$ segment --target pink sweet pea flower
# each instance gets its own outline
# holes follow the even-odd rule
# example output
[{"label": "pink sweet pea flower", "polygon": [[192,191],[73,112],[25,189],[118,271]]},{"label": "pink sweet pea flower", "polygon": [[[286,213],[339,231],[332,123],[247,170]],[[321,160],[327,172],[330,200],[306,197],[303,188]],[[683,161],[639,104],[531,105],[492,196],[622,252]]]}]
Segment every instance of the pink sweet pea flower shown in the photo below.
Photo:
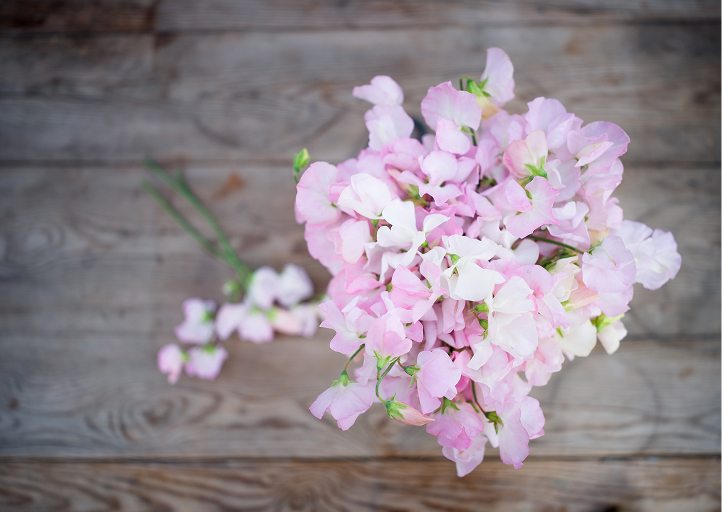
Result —
[{"label": "pink sweet pea flower", "polygon": [[185,371],[187,375],[196,377],[207,380],[214,380],[219,374],[223,364],[229,355],[226,349],[221,346],[205,345],[206,346],[193,348],[189,353],[189,360],[185,366]]},{"label": "pink sweet pea flower", "polygon": [[482,435],[478,435],[473,438],[470,446],[463,451],[451,446],[446,446],[442,448],[442,454],[448,459],[455,462],[457,471],[457,476],[462,477],[468,474],[480,464],[483,460],[487,438]]},{"label": "pink sweet pea flower", "polygon": [[669,280],[675,277],[681,266],[681,257],[677,251],[677,245],[673,235],[669,232],[653,230],[642,223],[626,220],[622,222],[621,229],[612,233],[621,237],[625,245],[633,254],[636,267],[635,283],[640,283],[646,288],[652,290],[658,289]]},{"label": "pink sweet pea flower", "polygon": [[246,296],[249,303],[258,307],[265,311],[270,309],[278,294],[279,288],[279,277],[275,270],[267,266],[263,266],[255,270],[251,277]]},{"label": "pink sweet pea flower", "polygon": [[506,464],[513,465],[515,469],[521,468],[525,459],[529,454],[529,441],[545,434],[543,428],[545,421],[544,416],[537,400],[527,396],[523,396],[506,400],[500,409],[496,412],[502,423],[498,426],[498,440],[501,459]]},{"label": "pink sweet pea flower", "polygon": [[[508,181],[503,193],[498,196],[495,206],[504,209],[511,207],[513,211],[521,212],[516,215],[510,215],[505,218],[505,226],[512,235],[521,238],[528,236],[541,226],[549,224],[556,225],[560,222],[553,216],[552,206],[559,191],[552,187],[547,179],[537,176],[523,189],[518,183],[513,180]],[[531,195],[531,199],[527,195],[527,191]]]},{"label": "pink sweet pea flower", "polygon": [[376,151],[381,151],[384,145],[398,139],[408,138],[412,134],[414,127],[413,119],[404,111],[403,107],[396,105],[378,105],[367,111],[364,117],[369,134],[369,148]]},{"label": "pink sweet pea flower", "polygon": [[353,96],[367,101],[375,105],[402,105],[404,100],[404,95],[402,89],[395,80],[388,76],[384,75],[378,75],[371,79],[370,84],[354,87],[352,91]]},{"label": "pink sweet pea flower", "polygon": [[422,412],[426,414],[433,411],[441,405],[441,396],[452,400],[456,395],[456,385],[461,377],[461,371],[451,360],[448,354],[443,349],[435,349],[431,351],[423,351],[418,354],[416,365],[419,369],[414,374]]},{"label": "pink sweet pea flower", "polygon": [[487,51],[487,58],[485,68],[480,79],[480,85],[483,84],[482,90],[485,94],[477,99],[482,109],[482,119],[488,119],[498,112],[499,108],[514,98],[514,91],[515,83],[513,77],[514,67],[509,57],[504,51],[499,48],[489,48]]},{"label": "pink sweet pea flower", "polygon": [[313,162],[302,175],[297,186],[297,193],[295,205],[295,209],[299,222],[306,222],[310,224],[330,224],[336,221],[341,213],[329,198],[329,187],[336,182],[338,174],[338,168],[325,162]]},{"label": "pink sweet pea flower", "polygon": [[363,344],[365,335],[368,330],[373,318],[364,311],[356,306],[360,297],[357,296],[341,311],[333,300],[329,300],[319,304],[319,308],[327,315],[321,324],[321,327],[332,329],[336,331],[336,333],[330,344],[332,350],[345,354],[350,354]]},{"label": "pink sweet pea flower", "polygon": [[618,236],[611,235],[605,238],[601,245],[592,249],[591,252],[585,253],[582,257],[582,275],[584,284],[593,291],[607,293],[624,291],[634,282],[636,274],[636,267],[633,254],[626,248],[622,239]]},{"label": "pink sweet pea flower", "polygon": [[327,410],[342,430],[348,430],[354,423],[358,416],[370,408],[375,397],[373,386],[360,384],[356,382],[350,382],[348,376],[343,373],[339,381],[334,382],[332,386],[318,396],[309,409],[314,416],[321,419]]},{"label": "pink sweet pea flower", "polygon": [[472,443],[472,439],[481,433],[484,428],[484,422],[478,412],[477,413],[469,403],[459,403],[452,405],[447,405],[443,413],[434,414],[435,421],[426,427],[427,432],[438,437],[438,442],[442,447],[450,446],[455,448],[460,451],[468,449]]},{"label": "pink sweet pea flower", "polygon": [[540,97],[527,104],[529,109],[524,118],[527,122],[526,131],[527,135],[536,130],[542,130],[545,134],[548,147],[552,150],[566,144],[568,134],[570,131],[579,127],[582,121],[572,114],[567,112],[564,106],[557,100]]},{"label": "pink sweet pea flower", "polygon": [[546,137],[543,131],[538,130],[530,133],[525,140],[519,140],[511,143],[504,153],[503,162],[506,168],[516,177],[520,179],[525,178],[532,175],[546,177],[546,173],[544,167],[548,153]]},{"label": "pink sweet pea flower", "polygon": [[160,371],[165,374],[168,374],[168,382],[171,384],[175,384],[179,378],[187,357],[183,350],[176,343],[171,343],[163,346],[158,353],[157,358],[157,365]]},{"label": "pink sweet pea flower", "polygon": [[189,298],[184,301],[182,306],[185,318],[184,321],[175,328],[175,334],[178,339],[184,343],[201,344],[208,343],[213,337],[215,329],[213,318],[216,306],[214,301],[207,301],[197,298]]},{"label": "pink sweet pea flower", "polygon": [[278,277],[276,300],[283,306],[287,308],[293,307],[300,302],[311,297],[314,290],[311,280],[305,270],[297,265],[290,263],[285,265],[282,271]]},{"label": "pink sweet pea flower", "polygon": [[216,329],[218,337],[223,340],[227,339],[234,331],[238,332],[240,338],[245,339],[257,344],[269,342],[273,340],[273,328],[267,312],[264,312],[253,306],[247,299],[240,303],[227,303],[222,305],[218,312],[216,324]]},{"label": "pink sweet pea flower", "polygon": [[457,154],[466,154],[472,145],[469,136],[461,131],[464,126],[474,130],[478,129],[481,119],[481,108],[478,103],[475,95],[464,91],[457,91],[449,81],[438,86],[429,88],[427,95],[421,103],[421,111],[426,122],[436,133],[436,141],[440,149]]},{"label": "pink sweet pea flower", "polygon": [[391,359],[408,353],[412,346],[413,342],[407,337],[403,324],[397,315],[392,312],[373,320],[370,325],[367,336],[365,345],[365,351],[370,355],[374,355],[377,359],[377,364],[380,369]]}]

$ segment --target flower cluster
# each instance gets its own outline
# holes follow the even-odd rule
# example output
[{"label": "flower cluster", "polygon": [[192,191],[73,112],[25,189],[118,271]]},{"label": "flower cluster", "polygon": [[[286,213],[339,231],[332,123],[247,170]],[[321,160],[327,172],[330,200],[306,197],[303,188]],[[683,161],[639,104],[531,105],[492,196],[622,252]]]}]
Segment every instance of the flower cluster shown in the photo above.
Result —
[{"label": "flower cluster", "polygon": [[445,456],[456,463],[458,476],[468,474],[482,461],[486,442],[499,448],[502,461],[519,469],[529,453],[529,441],[542,435],[545,419],[538,401],[528,395],[532,387],[545,385],[566,359],[587,356],[598,340],[611,355],[627,333],[620,319],[629,308],[634,282],[654,290],[676,275],[682,263],[672,235],[625,219],[613,192],[622,180],[623,166],[618,158],[626,152],[629,138],[621,128],[605,121],[586,124],[555,99],[535,98],[523,115],[510,114],[501,108],[514,97],[513,65],[504,51],[491,48],[480,80],[463,77],[459,91],[448,81],[430,89],[420,105],[424,121],[435,133],[411,139],[417,124],[403,109],[403,91],[391,77],[377,75],[370,84],[354,88],[353,95],[375,105],[364,114],[370,143],[358,156],[336,165],[313,162],[297,183],[296,219],[303,224],[310,254],[326,266],[333,276],[328,287],[329,300],[319,305],[327,316],[321,326],[336,330],[330,348],[349,357],[349,364],[360,353],[364,361],[350,376],[348,363],[337,380],[309,408],[320,419],[327,410],[344,431],[376,401],[383,403],[390,417],[409,425],[426,425],[427,432],[436,436]]},{"label": "flower cluster", "polygon": [[[236,277],[225,284],[223,290],[229,301],[217,309],[215,301],[190,298],[183,302],[184,320],[175,330],[176,337],[182,342],[193,346],[188,352],[173,342],[163,346],[157,356],[158,369],[168,375],[168,382],[174,385],[183,370],[187,375],[209,380],[215,380],[229,354],[217,341],[226,341],[235,331],[242,338],[255,343],[271,342],[275,331],[293,335],[313,336],[316,332],[321,314],[317,302],[301,303],[313,295],[313,285],[305,271],[296,265],[287,264],[279,275],[270,266],[254,269],[240,260],[220,226],[211,213],[193,192],[181,172],[169,173],[150,160],[143,162],[150,172],[193,207],[215,235],[215,241],[206,237],[195,227],[148,181],[142,179],[141,187],[202,247],[211,255],[228,265],[235,271]],[[304,151],[297,159],[295,176],[299,166],[307,164],[308,153]]]},{"label": "flower cluster", "polygon": [[[273,341],[274,331],[286,334],[311,337],[317,332],[320,312],[316,303],[301,303],[313,295],[313,284],[303,268],[288,263],[279,275],[271,267],[260,267],[250,277],[244,299],[239,302],[226,302],[217,309],[215,301],[190,298],[183,302],[184,321],[175,328],[175,335],[181,342],[194,346],[187,352],[175,343],[167,344],[159,350],[157,363],[161,372],[168,374],[168,382],[174,385],[183,370],[187,375],[209,380],[215,379],[228,355],[226,349],[216,341],[226,341],[235,331],[240,338],[259,344]],[[228,295],[235,296],[238,292],[238,281],[230,281],[224,288]]]}]

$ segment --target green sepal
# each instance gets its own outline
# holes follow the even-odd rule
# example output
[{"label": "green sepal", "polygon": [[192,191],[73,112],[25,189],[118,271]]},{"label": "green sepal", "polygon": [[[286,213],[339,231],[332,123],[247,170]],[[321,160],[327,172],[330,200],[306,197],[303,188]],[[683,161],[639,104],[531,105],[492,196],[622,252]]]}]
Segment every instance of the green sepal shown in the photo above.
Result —
[{"label": "green sepal", "polygon": [[499,425],[503,426],[504,425],[502,420],[501,419],[495,411],[490,411],[485,413],[486,418],[491,422],[494,424],[494,428],[496,433],[498,434],[498,429]]},{"label": "green sepal", "polygon": [[348,386],[351,381],[351,380],[346,370],[345,370],[340,373],[339,379],[333,382],[332,387],[337,385],[340,384],[344,386]]},{"label": "green sepal", "polygon": [[293,177],[296,183],[298,183],[300,179],[298,174],[309,165],[310,160],[310,156],[308,151],[305,147],[300,153],[294,154],[293,173]]},{"label": "green sepal", "polygon": [[420,369],[418,366],[414,365],[411,365],[407,366],[402,366],[402,367],[407,374],[413,377]]},{"label": "green sepal", "polygon": [[450,400],[445,397],[443,397],[443,401],[440,410],[441,414],[444,414],[447,408],[451,408],[456,410],[460,410],[456,403],[455,403],[451,400]]},{"label": "green sepal", "polygon": [[485,335],[488,330],[488,320],[486,319],[479,319],[479,323],[482,328],[484,329],[485,333]]},{"label": "green sepal", "polygon": [[474,308],[475,311],[485,313],[489,313],[489,309],[488,305],[484,302],[483,302],[479,304]]},{"label": "green sepal", "polygon": [[394,419],[404,419],[404,416],[399,411],[410,407],[407,405],[402,403],[395,400],[395,394],[393,397],[384,403],[386,410],[388,416]]},{"label": "green sepal", "polygon": [[451,258],[452,265],[456,264],[461,258],[462,257],[455,254],[449,254],[450,260]]},{"label": "green sepal", "polygon": [[376,357],[377,363],[377,370],[380,371],[386,366],[391,359],[391,356],[387,356],[383,358],[380,357],[378,353],[374,350],[374,356]]},{"label": "green sepal", "polygon": [[596,327],[597,332],[603,331],[603,329],[624,317],[625,315],[624,313],[618,316],[614,317],[609,317],[602,313],[599,316],[592,320],[593,325]]}]

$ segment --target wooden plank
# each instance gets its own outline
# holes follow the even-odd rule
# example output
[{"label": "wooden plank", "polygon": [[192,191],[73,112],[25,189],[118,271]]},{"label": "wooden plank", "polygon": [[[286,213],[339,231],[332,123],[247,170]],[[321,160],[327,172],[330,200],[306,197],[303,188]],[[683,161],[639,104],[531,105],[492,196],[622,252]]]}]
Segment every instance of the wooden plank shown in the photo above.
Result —
[{"label": "wooden plank", "polygon": [[[62,330],[77,332],[168,332],[181,320],[180,301],[192,295],[222,300],[221,285],[233,276],[231,269],[204,253],[138,186],[145,174],[138,166],[91,166],[61,168],[13,166],[0,170],[0,248],[0,331],[50,333]],[[694,335],[717,335],[720,331],[720,174],[717,168],[644,167],[628,166],[618,196],[627,217],[675,234],[684,261],[678,277],[653,293],[637,285],[631,311],[624,321],[633,337],[673,338]],[[287,165],[252,164],[189,164],[182,167],[201,198],[207,199],[243,259],[255,266],[267,264],[279,269],[289,261],[307,267],[319,291],[325,288],[329,274],[308,255],[301,226],[296,224],[293,213],[294,185]],[[244,185],[219,197],[230,176],[237,176]],[[173,202],[196,223],[201,222],[178,197]]]},{"label": "wooden plank", "polygon": [[524,112],[526,102],[538,96],[555,97],[586,121],[605,120],[620,124],[633,138],[625,161],[719,161],[720,63],[719,55],[720,33],[719,26],[618,25],[595,27],[531,26],[521,31],[514,27],[415,29],[388,31],[349,31],[112,36],[102,37],[3,38],[0,45],[0,141],[0,161],[136,161],[145,156],[178,160],[269,159],[287,158],[306,145],[314,158],[341,162],[366,145],[367,134],[362,115],[367,105],[351,96],[351,88],[378,74],[391,74],[405,89],[409,113],[420,117],[419,103],[430,86],[465,75],[478,76],[484,66],[486,47],[500,46],[508,52],[516,66],[517,99],[508,105],[511,112]]},{"label": "wooden plank", "polygon": [[140,32],[148,31],[239,30],[245,31],[317,29],[437,27],[441,25],[492,26],[496,24],[595,24],[611,22],[683,22],[718,21],[720,16],[719,4],[710,0],[683,1],[679,0],[618,0],[601,3],[588,0],[568,0],[549,2],[514,0],[502,3],[489,0],[474,2],[459,0],[442,2],[424,1],[363,1],[332,2],[276,0],[247,0],[243,1],[221,0],[154,2],[147,0],[58,1],[36,0],[5,0],[0,6],[0,30],[8,33],[105,32],[111,31]]},{"label": "wooden plank", "polygon": [[[346,359],[328,348],[329,334],[325,329],[313,340],[281,338],[268,345],[255,345],[234,340],[227,343],[231,355],[219,378],[212,383],[184,377],[173,387],[155,367],[155,352],[174,337],[171,332],[142,335],[57,333],[53,335],[3,334],[0,338],[0,456],[162,458],[207,457],[302,457],[306,458],[402,456],[413,457],[439,456],[439,445],[424,429],[401,425],[388,418],[378,404],[362,416],[348,432],[341,431],[329,416],[319,421],[308,412],[309,405],[339,374]],[[567,364],[547,385],[532,392],[540,401],[546,418],[545,436],[531,443],[531,458],[568,456],[583,457],[720,454],[720,349],[718,341],[694,341],[682,339],[677,342],[625,342],[617,354],[609,356],[601,349]],[[489,458],[496,459],[496,450],[489,449]]]},{"label": "wooden plank", "polygon": [[226,510],[403,511],[471,511],[482,510],[512,512],[539,510],[587,511],[592,510],[633,510],[641,512],[718,511],[720,495],[720,459],[649,459],[645,460],[565,461],[534,461],[517,471],[497,462],[485,461],[474,472],[461,479],[457,478],[452,462],[438,460],[408,461],[268,462],[233,462],[182,464],[46,463],[11,462],[0,465],[0,506],[6,511],[49,510]]}]

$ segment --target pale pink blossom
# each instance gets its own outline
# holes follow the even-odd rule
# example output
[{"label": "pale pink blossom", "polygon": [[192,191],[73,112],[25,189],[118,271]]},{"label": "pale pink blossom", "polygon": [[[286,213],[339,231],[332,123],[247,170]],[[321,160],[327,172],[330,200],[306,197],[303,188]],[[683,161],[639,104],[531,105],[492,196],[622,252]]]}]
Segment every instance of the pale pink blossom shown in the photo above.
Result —
[{"label": "pale pink blossom", "polygon": [[292,307],[304,300],[308,299],[313,295],[314,289],[311,280],[305,270],[301,266],[290,263],[285,265],[278,277],[276,295],[276,299],[278,303],[287,308]]},{"label": "pale pink blossom", "polygon": [[175,334],[178,339],[184,343],[201,344],[205,344],[212,340],[215,331],[214,320],[214,314],[216,307],[215,301],[205,300],[197,298],[189,298],[184,301],[182,306],[184,314],[184,321],[175,328]]},{"label": "pale pink blossom", "polygon": [[619,292],[625,290],[634,282],[636,275],[636,267],[633,254],[626,248],[622,239],[618,236],[611,235],[605,238],[601,245],[584,254],[582,258],[582,273],[584,284],[590,289],[597,292]]},{"label": "pale pink blossom", "polygon": [[507,169],[516,177],[521,179],[530,176],[541,176],[546,177],[546,173],[544,170],[545,163],[548,152],[546,137],[543,131],[538,130],[530,133],[525,139],[512,142],[504,153],[503,162]]},{"label": "pale pink blossom", "polygon": [[335,183],[338,173],[337,167],[324,162],[316,162],[311,164],[301,177],[297,186],[297,193],[295,207],[298,219],[311,224],[330,224],[336,221],[341,213],[329,198],[329,187]]},{"label": "pale pink blossom", "polygon": [[681,266],[681,257],[677,251],[677,245],[673,235],[669,232],[654,230],[639,222],[624,220],[621,229],[613,233],[622,238],[624,244],[633,254],[636,267],[635,283],[640,283],[646,288],[652,290],[658,289],[669,280],[675,277]]},{"label": "pale pink blossom", "polygon": [[449,81],[429,89],[426,96],[421,103],[421,111],[426,122],[432,129],[437,131],[437,141],[440,149],[457,154],[464,154],[471,148],[471,142],[469,136],[461,131],[464,126],[476,131],[479,126],[481,118],[481,108],[478,104],[475,96],[468,92],[456,90]]},{"label": "pale pink blossom", "polygon": [[498,428],[498,440],[501,459],[506,464],[513,465],[516,470],[523,466],[523,462],[529,453],[529,441],[544,434],[543,428],[545,419],[537,400],[533,398],[525,396],[505,401],[501,409],[496,411],[503,424]]},{"label": "pale pink blossom", "polygon": [[413,119],[407,114],[401,106],[395,105],[378,105],[367,111],[364,117],[369,134],[369,148],[380,151],[384,145],[398,139],[407,138],[412,134],[414,127]]},{"label": "pale pink blossom", "polygon": [[433,411],[441,405],[440,398],[445,397],[452,400],[456,395],[456,385],[461,376],[461,370],[456,367],[446,352],[441,349],[435,349],[431,351],[423,351],[418,354],[416,363],[419,370],[414,374],[422,412],[426,414]]},{"label": "pale pink blossom", "polygon": [[214,380],[220,372],[223,364],[229,355],[226,349],[219,345],[207,345],[200,347],[195,347],[189,351],[189,359],[184,368],[187,375],[196,377],[207,380]]},{"label": "pale pink blossom", "polygon": [[514,91],[515,83],[513,78],[514,68],[509,56],[501,48],[488,48],[485,68],[481,76],[480,81],[484,84],[483,91],[489,94],[489,100],[495,107],[502,107],[508,102],[515,98]]},{"label": "pale pink blossom", "polygon": [[403,105],[404,97],[403,91],[396,81],[390,77],[385,75],[378,75],[371,79],[370,84],[354,87],[352,91],[353,96],[367,101],[375,105]]},{"label": "pale pink blossom", "polygon": [[168,382],[175,385],[182,371],[186,358],[184,351],[175,343],[171,343],[163,346],[158,353],[157,358],[157,365],[160,371],[165,374],[168,374]]},{"label": "pale pink blossom", "polygon": [[451,446],[446,446],[442,448],[442,454],[448,459],[456,463],[457,476],[462,477],[468,474],[476,468],[483,460],[487,438],[481,435],[472,438],[472,444],[465,450],[460,450]]},{"label": "pale pink blossom", "polygon": [[249,303],[258,307],[265,311],[270,309],[279,292],[279,277],[275,270],[266,266],[256,269],[250,279],[246,297]]},{"label": "pale pink blossom", "polygon": [[448,446],[453,447],[460,451],[468,449],[472,443],[472,439],[481,433],[484,428],[484,422],[479,413],[468,403],[460,402],[453,405],[447,405],[443,413],[440,412],[433,415],[435,421],[427,425],[426,430],[429,434],[437,436],[439,444],[444,447]]},{"label": "pale pink blossom", "polygon": [[344,383],[344,379],[335,382],[332,386],[322,393],[318,397],[310,407],[311,413],[319,419],[328,411],[342,430],[348,430],[354,423],[358,416],[370,408],[374,399],[374,391],[372,386],[362,385],[355,382],[348,382],[347,376]]}]

